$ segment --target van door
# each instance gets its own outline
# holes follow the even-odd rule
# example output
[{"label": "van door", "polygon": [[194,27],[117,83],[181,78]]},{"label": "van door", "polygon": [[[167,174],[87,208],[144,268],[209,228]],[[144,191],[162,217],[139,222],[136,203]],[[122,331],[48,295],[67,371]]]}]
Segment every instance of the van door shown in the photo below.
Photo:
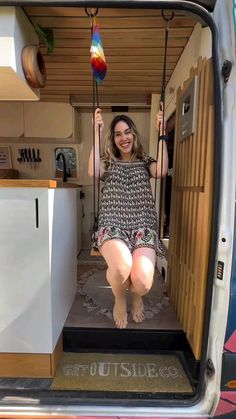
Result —
[{"label": "van door", "polygon": [[176,122],[175,129],[175,143],[171,214],[168,268],[168,285],[170,296],[192,348],[196,359],[200,359],[201,355],[202,337],[204,321],[205,299],[211,227],[213,168],[213,141],[214,137],[213,88],[212,60],[203,59],[199,58],[197,68],[191,70],[190,77],[179,90],[177,96]]}]

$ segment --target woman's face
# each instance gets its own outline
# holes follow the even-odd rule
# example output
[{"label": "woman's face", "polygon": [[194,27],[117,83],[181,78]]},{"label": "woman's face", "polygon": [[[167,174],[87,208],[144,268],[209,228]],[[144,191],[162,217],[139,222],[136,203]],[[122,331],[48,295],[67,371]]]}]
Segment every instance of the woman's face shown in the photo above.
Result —
[{"label": "woman's face", "polygon": [[125,160],[129,159],[132,155],[134,139],[134,137],[131,130],[127,124],[127,123],[123,121],[119,121],[115,126],[114,133],[114,141],[120,153],[122,159]]}]

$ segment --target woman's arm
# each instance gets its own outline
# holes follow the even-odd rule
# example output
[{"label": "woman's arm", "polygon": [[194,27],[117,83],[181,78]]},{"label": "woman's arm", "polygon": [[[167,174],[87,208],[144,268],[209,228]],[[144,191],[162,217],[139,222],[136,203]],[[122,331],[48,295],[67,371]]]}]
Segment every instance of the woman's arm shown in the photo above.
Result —
[{"label": "woman's arm", "polygon": [[103,129],[104,125],[101,113],[101,109],[97,108],[94,114],[94,121],[95,127],[94,125],[95,133],[95,151],[94,148],[94,144],[93,146],[90,154],[88,166],[88,173],[90,177],[94,176],[94,157],[95,159],[95,177],[98,178],[102,176],[104,171],[104,166],[105,165],[101,164],[100,158],[99,139]]},{"label": "woman's arm", "polygon": [[[168,170],[168,155],[166,141],[164,140],[160,140],[158,146],[158,154],[157,163],[155,162],[151,164],[149,169],[150,171],[151,176],[155,178],[156,177],[158,178],[167,176]],[[160,131],[160,136],[166,134],[166,121],[164,121],[164,127],[163,124],[163,111],[161,110],[157,113],[156,118],[156,122],[157,130]]]}]

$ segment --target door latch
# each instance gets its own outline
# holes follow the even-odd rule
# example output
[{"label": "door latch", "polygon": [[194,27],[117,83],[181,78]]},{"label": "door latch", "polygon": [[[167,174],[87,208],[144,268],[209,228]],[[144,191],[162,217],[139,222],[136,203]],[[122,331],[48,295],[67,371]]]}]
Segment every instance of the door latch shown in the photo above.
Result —
[{"label": "door latch", "polygon": [[212,377],[215,375],[215,368],[213,363],[211,359],[210,358],[207,360],[206,371],[207,376],[211,378]]},{"label": "door latch", "polygon": [[225,83],[227,83],[229,79],[231,73],[232,67],[232,62],[228,60],[225,60],[222,66],[222,75]]}]

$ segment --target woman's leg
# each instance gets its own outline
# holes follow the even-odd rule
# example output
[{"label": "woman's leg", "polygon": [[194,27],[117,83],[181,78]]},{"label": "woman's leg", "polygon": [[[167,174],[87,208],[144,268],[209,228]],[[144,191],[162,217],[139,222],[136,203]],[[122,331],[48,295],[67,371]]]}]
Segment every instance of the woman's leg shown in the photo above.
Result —
[{"label": "woman's leg", "polygon": [[134,250],[133,255],[133,263],[131,272],[130,277],[131,281],[130,290],[132,293],[132,317],[135,322],[141,322],[144,318],[144,308],[142,298],[142,296],[149,292],[152,286],[155,267],[156,259],[156,253],[154,249],[145,247],[141,247]]},{"label": "woman's leg", "polygon": [[132,256],[128,248],[125,243],[121,240],[117,239],[113,239],[105,242],[99,249],[106,262],[108,266],[107,273],[107,279],[112,289],[115,298],[115,302],[113,312],[113,317],[117,327],[120,328],[125,328],[127,325],[127,313],[126,294],[128,287],[129,289],[130,281],[129,276],[131,271],[132,263]]}]

